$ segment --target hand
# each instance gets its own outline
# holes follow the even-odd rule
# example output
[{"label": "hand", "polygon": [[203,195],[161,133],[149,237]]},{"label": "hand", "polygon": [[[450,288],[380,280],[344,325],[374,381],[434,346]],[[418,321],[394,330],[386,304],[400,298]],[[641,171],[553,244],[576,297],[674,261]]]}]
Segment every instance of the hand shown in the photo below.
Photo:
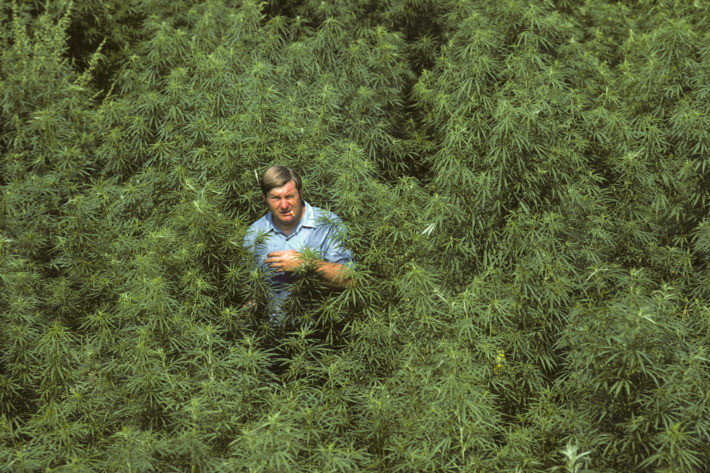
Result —
[{"label": "hand", "polygon": [[277,251],[269,253],[264,261],[270,268],[276,271],[287,272],[292,272],[300,268],[302,262],[301,253],[294,250],[287,250],[283,251]]}]

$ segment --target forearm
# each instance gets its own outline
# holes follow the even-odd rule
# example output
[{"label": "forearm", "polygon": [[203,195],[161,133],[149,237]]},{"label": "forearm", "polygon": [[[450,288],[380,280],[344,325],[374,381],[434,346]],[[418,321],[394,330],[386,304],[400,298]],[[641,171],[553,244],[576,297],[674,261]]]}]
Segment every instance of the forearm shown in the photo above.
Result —
[{"label": "forearm", "polygon": [[348,268],[342,264],[315,259],[307,258],[304,259],[303,254],[293,250],[270,252],[264,262],[268,267],[277,272],[283,271],[288,272],[299,271],[305,263],[309,269],[313,268],[327,286],[338,288],[352,287],[355,283],[352,277],[348,277]]},{"label": "forearm", "polygon": [[337,288],[345,288],[354,285],[354,280],[347,275],[347,268],[345,265],[326,261],[318,261],[315,266],[316,271],[327,286]]}]

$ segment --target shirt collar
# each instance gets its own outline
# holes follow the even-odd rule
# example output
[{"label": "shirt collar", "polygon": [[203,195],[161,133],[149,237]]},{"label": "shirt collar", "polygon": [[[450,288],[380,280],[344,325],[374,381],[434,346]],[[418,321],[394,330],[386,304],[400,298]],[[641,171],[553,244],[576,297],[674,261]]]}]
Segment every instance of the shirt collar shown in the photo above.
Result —
[{"label": "shirt collar", "polygon": [[304,212],[303,216],[299,222],[298,226],[311,227],[315,227],[317,222],[316,221],[316,215],[314,210],[312,206],[305,201],[302,201],[304,205]]}]

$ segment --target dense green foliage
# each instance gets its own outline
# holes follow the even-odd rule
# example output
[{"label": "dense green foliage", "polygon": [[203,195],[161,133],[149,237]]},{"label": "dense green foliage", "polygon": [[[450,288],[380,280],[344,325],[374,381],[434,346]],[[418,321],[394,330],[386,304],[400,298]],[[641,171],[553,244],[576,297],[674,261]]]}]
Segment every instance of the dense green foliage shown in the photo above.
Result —
[{"label": "dense green foliage", "polygon": [[[503,0],[223,0],[71,1],[0,0],[0,472],[115,472],[337,472],[360,471],[407,472],[703,472],[710,466],[710,35],[710,3],[696,0]],[[332,293],[305,270],[287,304],[296,322],[280,330],[267,323],[265,279],[240,243],[249,224],[266,212],[256,177],[277,162],[301,171],[309,203],[335,211],[346,223],[357,262],[357,286]]]}]

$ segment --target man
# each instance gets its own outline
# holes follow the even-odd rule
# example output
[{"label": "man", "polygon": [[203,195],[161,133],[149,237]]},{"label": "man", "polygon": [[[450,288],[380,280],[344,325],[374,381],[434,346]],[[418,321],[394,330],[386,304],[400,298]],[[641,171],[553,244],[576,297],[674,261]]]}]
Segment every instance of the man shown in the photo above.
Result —
[{"label": "man", "polygon": [[[343,288],[353,283],[347,275],[347,267],[354,261],[351,252],[345,247],[341,238],[344,232],[341,220],[334,214],[312,206],[302,199],[302,178],[293,170],[285,166],[273,166],[263,174],[260,185],[263,197],[270,211],[251,225],[244,239],[244,246],[254,253],[258,264],[268,272],[277,306],[288,296],[288,285],[296,281],[298,271],[307,260],[326,285],[335,288]],[[304,259],[304,252],[308,253],[309,257]]]}]

